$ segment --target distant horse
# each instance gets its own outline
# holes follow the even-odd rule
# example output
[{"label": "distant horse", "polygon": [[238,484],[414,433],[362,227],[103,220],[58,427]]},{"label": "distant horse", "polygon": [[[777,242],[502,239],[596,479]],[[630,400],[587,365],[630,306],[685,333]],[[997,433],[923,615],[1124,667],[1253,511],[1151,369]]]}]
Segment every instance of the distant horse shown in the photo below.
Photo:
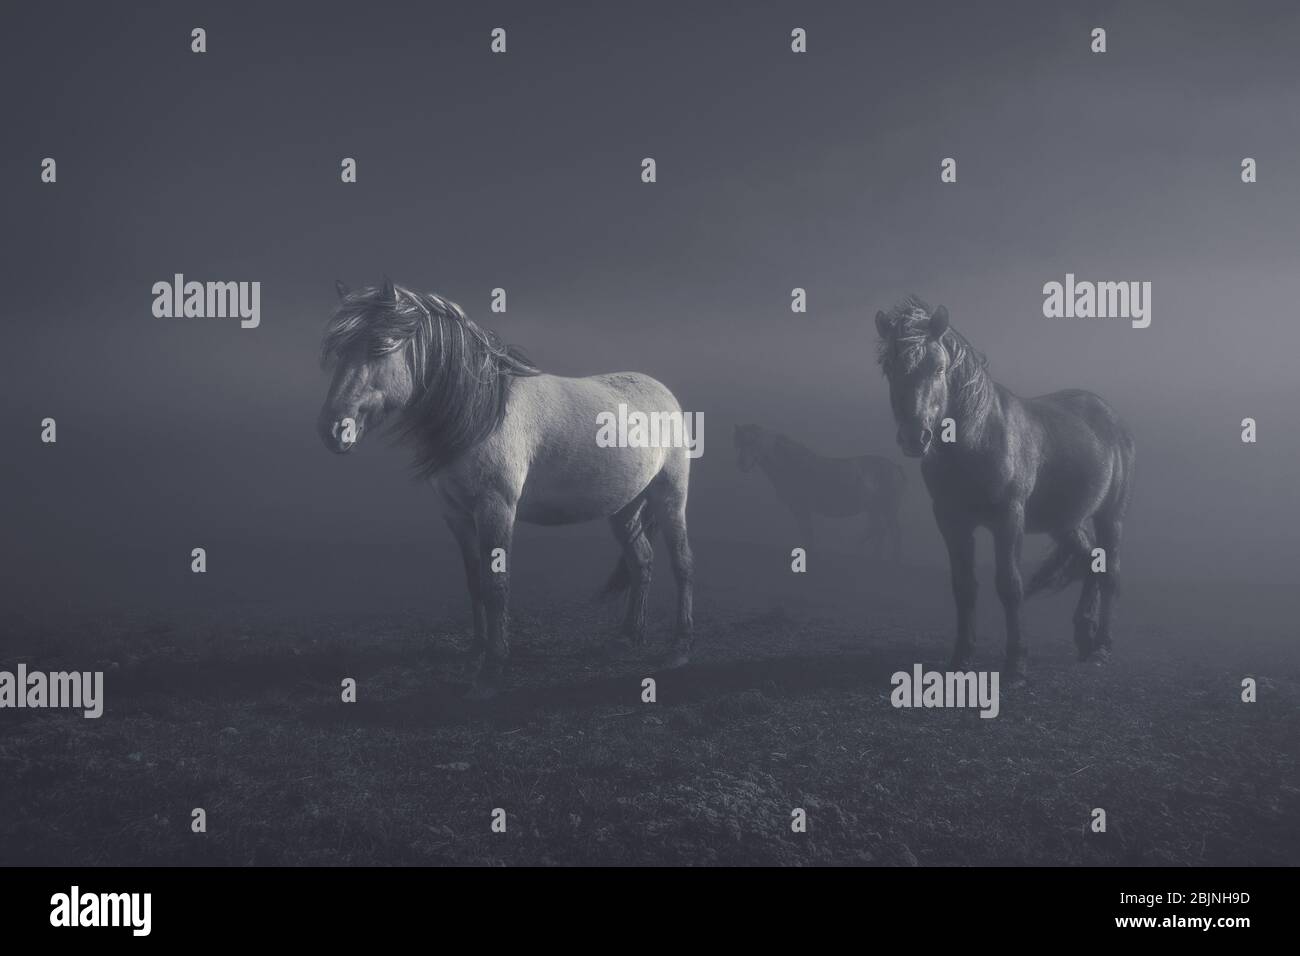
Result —
[{"label": "distant horse", "polygon": [[623,633],[637,644],[644,638],[646,597],[653,563],[652,529],[662,526],[678,591],[677,632],[669,666],[685,664],[691,648],[693,564],[686,523],[689,461],[685,447],[600,447],[596,441],[598,415],[624,405],[647,412],[681,413],[679,403],[664,385],[640,373],[624,372],[570,379],[539,372],[521,352],[469,320],[457,305],[434,294],[412,292],[385,280],[383,287],[351,292],[338,282],[341,304],[323,334],[322,363],[336,368],[319,420],[320,437],[332,452],[349,452],[368,431],[381,425],[414,447],[416,474],[431,481],[442,499],[445,519],[460,546],[471,600],[476,650],[484,656],[471,694],[488,697],[502,684],[509,655],[508,621],[509,555],[515,521],[555,526],[606,517],[623,551],[606,591],[630,590]]},{"label": "distant horse", "polygon": [[[880,364],[888,382],[898,441],[905,455],[921,458],[921,471],[932,500],[934,514],[948,549],[957,614],[957,635],[953,669],[965,669],[973,651],[976,590],[973,531],[980,526],[990,528],[995,541],[996,589],[1006,614],[1007,666],[1013,680],[1023,680],[1027,652],[1020,633],[1022,597],[1082,579],[1083,588],[1074,616],[1074,638],[1080,660],[1109,658],[1111,627],[1119,580],[1122,523],[1130,498],[1135,453],[1132,435],[1113,410],[1095,394],[1075,389],[1024,400],[988,377],[985,357],[951,327],[946,308],[931,309],[913,296],[887,312],[876,313]],[[1053,551],[1024,588],[1019,568],[1023,533],[1048,533],[1056,543]],[[1093,547],[1104,549],[1105,571],[1094,571]]]},{"label": "distant horse", "polygon": [[901,466],[887,459],[871,455],[847,458],[824,457],[790,438],[757,425],[749,424],[735,426],[734,435],[738,467],[745,473],[758,466],[772,483],[780,500],[795,516],[807,541],[811,543],[814,530],[811,516],[847,517],[865,514],[868,520],[864,541],[887,537],[893,560],[901,560],[902,534],[899,517],[905,478]]}]

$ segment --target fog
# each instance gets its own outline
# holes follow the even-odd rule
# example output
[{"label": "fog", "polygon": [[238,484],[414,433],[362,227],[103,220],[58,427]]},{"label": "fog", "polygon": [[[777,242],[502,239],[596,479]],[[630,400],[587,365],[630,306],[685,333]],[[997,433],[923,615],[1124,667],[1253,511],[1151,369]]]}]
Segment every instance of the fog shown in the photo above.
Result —
[{"label": "fog", "polygon": [[[705,420],[703,457],[694,463],[689,517],[697,551],[737,540],[788,553],[797,526],[760,475],[736,470],[731,426],[761,422],[827,454],[900,456],[875,353],[874,313],[911,292],[949,308],[954,326],[989,357],[992,377],[1022,396],[1079,386],[1099,393],[1125,417],[1137,439],[1136,491],[1126,528],[1126,599],[1219,610],[1242,630],[1283,633],[1297,538],[1297,220],[1300,186],[1290,168],[1300,146],[1293,110],[1300,13],[1292,4],[1080,4],[1072,14],[1038,2],[949,9],[914,3],[825,5],[604,5],[553,20],[535,4],[238,6],[168,4],[139,10],[28,7],[3,40],[8,142],[0,184],[10,236],[6,272],[0,570],[5,604],[38,609],[82,604],[134,609],[181,601],[325,600],[352,583],[355,602],[415,600],[423,566],[454,553],[431,490],[409,477],[406,453],[371,439],[345,459],[328,454],[313,429],[328,380],[317,364],[321,331],[336,302],[333,284],[397,283],[446,295],[556,375],[639,369],[660,379]],[[154,318],[150,286],[179,272],[191,279],[262,282],[261,326],[243,330],[236,319]],[[1152,323],[1044,318],[1042,285],[1065,278],[1152,282]],[[906,562],[917,569],[943,568],[942,550],[915,463],[909,461]],[[522,548],[551,536],[589,536],[602,557],[615,553],[605,528],[521,531]],[[189,574],[190,548],[208,548],[208,580]],[[508,29],[508,54],[487,52],[491,27]],[[808,29],[809,54],[789,52],[792,27]],[[1092,27],[1108,29],[1108,53],[1089,53]],[[208,53],[189,52],[191,27],[207,28]],[[341,158],[357,158],[358,183],[339,183]],[[939,183],[942,158],[957,158],[958,183]],[[58,160],[58,183],[39,182],[44,156]],[[461,582],[428,575],[428,586],[460,596]],[[808,313],[790,312],[791,288],[807,289]],[[1240,182],[1244,156],[1258,159],[1259,182]],[[507,289],[508,312],[489,312],[492,288]],[[40,421],[57,419],[57,444],[40,443]],[[641,158],[656,158],[658,182],[640,182]],[[1240,441],[1244,417],[1258,419],[1258,443]]]}]

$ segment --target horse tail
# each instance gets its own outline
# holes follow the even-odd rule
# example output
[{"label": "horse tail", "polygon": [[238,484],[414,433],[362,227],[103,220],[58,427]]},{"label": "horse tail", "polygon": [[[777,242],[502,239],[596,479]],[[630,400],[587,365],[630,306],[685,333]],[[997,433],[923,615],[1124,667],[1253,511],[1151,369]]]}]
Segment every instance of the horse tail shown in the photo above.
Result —
[{"label": "horse tail", "polygon": [[[630,588],[631,582],[631,572],[625,557],[620,555],[606,582],[596,593],[593,600],[600,602],[610,600]],[[644,535],[647,541],[652,541],[657,527],[657,516],[653,507],[643,497],[641,506],[638,511],[638,522],[629,537],[634,539],[639,534]]]},{"label": "horse tail", "polygon": [[1023,592],[1026,599],[1040,593],[1054,593],[1061,590],[1073,582],[1083,580],[1089,566],[1092,544],[1087,532],[1082,528],[1077,528],[1068,534],[1057,538],[1055,546],[1031,577]]}]

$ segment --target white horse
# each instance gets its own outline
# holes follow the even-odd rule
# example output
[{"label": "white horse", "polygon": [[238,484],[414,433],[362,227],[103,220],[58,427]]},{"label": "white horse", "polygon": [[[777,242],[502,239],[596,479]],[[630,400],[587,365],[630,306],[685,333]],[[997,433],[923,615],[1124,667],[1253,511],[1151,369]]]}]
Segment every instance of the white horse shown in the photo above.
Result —
[{"label": "white horse", "polygon": [[664,385],[645,375],[629,371],[574,379],[540,373],[521,352],[469,320],[457,305],[438,296],[395,287],[387,278],[382,287],[352,292],[337,282],[341,304],[325,330],[321,362],[336,367],[318,427],[326,447],[340,454],[351,450],[368,431],[382,425],[415,448],[417,473],[431,481],[443,501],[445,519],[460,546],[471,600],[476,652],[484,654],[471,695],[491,696],[503,683],[509,655],[508,610],[510,548],[515,521],[556,526],[607,517],[623,552],[605,592],[629,591],[623,635],[637,645],[644,639],[646,599],[653,563],[652,531],[661,525],[678,589],[676,636],[667,666],[684,666],[691,650],[693,561],[685,523],[690,460],[685,447],[600,447],[596,440],[599,415],[624,405],[647,412],[682,413],[677,400]]}]

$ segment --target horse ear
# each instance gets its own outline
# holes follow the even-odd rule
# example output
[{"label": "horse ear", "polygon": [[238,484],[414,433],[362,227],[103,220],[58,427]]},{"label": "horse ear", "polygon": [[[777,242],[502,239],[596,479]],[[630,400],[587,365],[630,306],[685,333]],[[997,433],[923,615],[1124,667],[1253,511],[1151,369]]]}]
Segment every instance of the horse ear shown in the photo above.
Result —
[{"label": "horse ear", "polygon": [[350,289],[340,280],[336,280],[335,287],[340,300],[346,298],[350,293]]},{"label": "horse ear", "polygon": [[949,316],[948,311],[945,306],[940,306],[935,309],[930,318],[929,327],[929,334],[931,338],[938,339],[949,329]]},{"label": "horse ear", "polygon": [[396,292],[392,280],[385,274],[383,285],[381,291],[381,300],[386,301],[396,301]]},{"label": "horse ear", "polygon": [[883,338],[888,338],[891,331],[891,324],[887,315],[882,311],[878,311],[875,318],[875,321],[878,333]]}]

